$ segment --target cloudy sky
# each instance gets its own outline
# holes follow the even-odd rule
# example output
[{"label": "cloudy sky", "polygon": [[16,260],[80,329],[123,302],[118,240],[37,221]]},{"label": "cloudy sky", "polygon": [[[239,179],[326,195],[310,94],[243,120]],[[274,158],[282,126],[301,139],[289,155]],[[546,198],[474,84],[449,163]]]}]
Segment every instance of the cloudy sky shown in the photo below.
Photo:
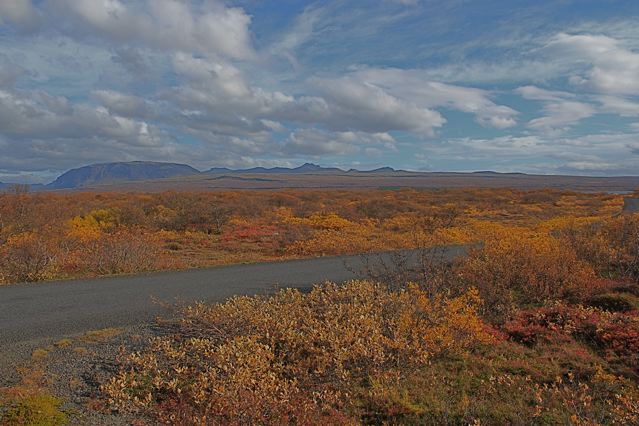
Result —
[{"label": "cloudy sky", "polygon": [[0,181],[47,181],[66,169],[96,162],[146,160],[185,162],[203,170],[212,167],[295,166],[307,161],[329,166],[368,168],[383,166],[426,171],[519,171],[532,173],[602,175],[639,174],[639,3],[635,0],[342,0],[313,2],[296,0],[0,0]]}]

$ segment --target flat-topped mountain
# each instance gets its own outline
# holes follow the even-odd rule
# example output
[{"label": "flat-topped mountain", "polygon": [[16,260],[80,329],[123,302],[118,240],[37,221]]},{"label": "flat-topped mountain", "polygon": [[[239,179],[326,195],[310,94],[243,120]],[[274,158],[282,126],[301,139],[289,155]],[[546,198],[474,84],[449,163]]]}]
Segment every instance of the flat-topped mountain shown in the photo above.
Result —
[{"label": "flat-topped mountain", "polygon": [[54,181],[48,185],[48,188],[57,189],[68,189],[124,181],[150,180],[175,177],[197,175],[201,173],[191,166],[183,164],[155,162],[133,161],[135,162],[120,162],[91,165],[70,170],[63,174]]}]

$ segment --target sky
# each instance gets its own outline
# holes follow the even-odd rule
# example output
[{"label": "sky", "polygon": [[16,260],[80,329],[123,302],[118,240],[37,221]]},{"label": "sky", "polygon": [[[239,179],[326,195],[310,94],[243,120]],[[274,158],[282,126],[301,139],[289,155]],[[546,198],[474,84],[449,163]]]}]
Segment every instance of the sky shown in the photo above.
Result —
[{"label": "sky", "polygon": [[298,0],[0,0],[0,182],[47,182],[68,169],[94,163],[141,160],[181,162],[203,170],[213,167],[296,166],[306,162],[345,168],[370,169],[383,166],[422,171],[491,171],[586,175],[639,175],[639,3],[635,0],[340,0],[315,2]]}]

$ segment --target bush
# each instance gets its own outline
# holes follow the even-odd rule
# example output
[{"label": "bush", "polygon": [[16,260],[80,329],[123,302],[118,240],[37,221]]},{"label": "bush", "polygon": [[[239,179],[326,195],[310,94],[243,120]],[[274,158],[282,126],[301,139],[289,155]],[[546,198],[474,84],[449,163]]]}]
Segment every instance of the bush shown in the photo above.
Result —
[{"label": "bush", "polygon": [[620,313],[612,313],[593,308],[556,304],[558,305],[523,311],[503,326],[503,330],[515,341],[529,345],[544,343],[560,344],[569,342],[575,339],[586,344],[599,353],[609,361],[630,368],[630,372],[635,376],[639,374],[639,316]]},{"label": "bush", "polygon": [[317,416],[315,422],[323,416],[333,417],[348,407],[350,391],[379,373],[391,371],[407,372],[440,356],[460,354],[491,340],[476,312],[480,302],[476,292],[471,291],[456,298],[430,298],[415,285],[401,291],[389,291],[385,286],[357,280],[342,286],[331,284],[314,288],[309,295],[293,290],[283,290],[272,297],[236,297],[221,305],[208,306],[201,304],[187,309],[181,328],[174,336],[154,340],[148,352],[131,355],[122,370],[104,388],[114,405],[125,409],[146,408],[162,422],[174,422],[175,417],[186,423],[256,423],[268,424],[305,423],[300,415],[305,412]]},{"label": "bush", "polygon": [[629,294],[609,293],[596,295],[588,300],[588,305],[593,307],[612,312],[629,312],[638,308],[639,306],[639,302],[637,298]]},{"label": "bush", "polygon": [[88,242],[81,247],[83,254],[80,260],[80,267],[93,273],[100,274],[115,274],[144,272],[159,269],[158,254],[159,248],[157,242],[140,233],[117,232],[113,234],[103,234],[97,239]]},{"label": "bush", "polygon": [[55,264],[55,252],[52,246],[52,242],[45,237],[29,232],[13,235],[0,248],[0,283],[25,282],[32,282],[44,280],[51,277]]},{"label": "bush", "polygon": [[472,250],[467,258],[461,260],[456,270],[462,286],[478,288],[484,302],[483,313],[492,320],[503,321],[513,312],[516,306],[538,305],[548,301],[559,300],[577,301],[589,295],[594,288],[593,284],[596,280],[595,274],[589,265],[578,259],[574,251],[559,240],[551,236],[539,236],[521,235],[510,233],[486,241],[482,248]]},{"label": "bush", "polygon": [[590,263],[600,274],[619,279],[628,278],[635,280],[639,279],[639,214],[631,214],[603,220],[593,224],[581,225],[574,225],[562,230],[559,234],[563,240],[575,250],[579,258]]}]

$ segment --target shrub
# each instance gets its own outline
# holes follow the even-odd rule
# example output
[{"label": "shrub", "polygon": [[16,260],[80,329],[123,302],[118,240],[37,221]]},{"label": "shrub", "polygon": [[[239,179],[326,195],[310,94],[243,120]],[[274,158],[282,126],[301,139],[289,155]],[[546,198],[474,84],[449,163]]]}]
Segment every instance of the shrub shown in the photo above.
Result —
[{"label": "shrub", "polygon": [[102,274],[134,273],[154,270],[159,267],[158,254],[159,249],[157,242],[144,234],[140,233],[118,232],[111,234],[104,234],[98,239],[90,241],[79,248],[84,252],[80,262],[80,267],[93,273]]},{"label": "shrub", "polygon": [[594,307],[604,310],[614,312],[628,312],[637,309],[639,306],[639,302],[636,297],[628,294],[618,293],[604,293],[606,294],[595,295],[588,300],[588,305]]},{"label": "shrub", "polygon": [[615,217],[588,224],[575,224],[562,230],[558,233],[564,241],[574,249],[579,258],[590,263],[600,274],[615,278],[629,278],[634,280],[639,279],[639,214],[634,214]]},{"label": "shrub", "polygon": [[162,421],[171,422],[174,416],[187,423],[258,423],[270,424],[303,423],[302,412],[310,413],[318,418],[334,416],[348,405],[348,396],[353,387],[365,382],[373,375],[392,370],[407,371],[441,356],[459,354],[491,340],[476,312],[480,302],[476,292],[470,291],[456,298],[430,298],[415,285],[401,291],[389,291],[385,286],[357,280],[342,286],[331,284],[314,288],[308,295],[295,290],[283,290],[271,297],[236,297],[223,304],[210,306],[200,304],[187,309],[180,330],[172,337],[155,339],[148,351],[131,355],[121,372],[104,387],[113,404],[122,408],[145,408]]},{"label": "shrub", "polygon": [[[550,361],[531,350],[522,351],[510,343],[502,346],[488,349],[485,354],[474,353],[467,357],[451,360],[439,360],[407,377],[386,374],[375,378],[369,391],[361,393],[358,413],[366,424],[439,425],[471,425],[475,424],[502,425],[537,425],[560,424],[570,425],[635,424],[639,418],[639,388],[633,382],[606,374],[600,367],[594,367],[587,377],[578,378],[563,368],[556,369],[555,364],[563,364],[567,360],[560,354],[556,354],[558,358]],[[529,373],[537,368],[544,370],[544,377],[535,377]],[[516,360],[521,368],[511,369]]]},{"label": "shrub", "polygon": [[6,243],[0,246],[0,283],[21,282],[29,282],[40,281],[51,277],[55,264],[56,257],[52,242],[45,237],[31,232],[20,233],[9,238]]},{"label": "shrub", "polygon": [[456,271],[463,286],[477,287],[485,304],[483,312],[487,317],[496,320],[503,320],[511,314],[517,305],[533,305],[554,300],[566,300],[575,301],[588,296],[594,287],[592,283],[597,280],[591,267],[578,259],[574,251],[559,240],[550,236],[519,235],[511,233],[487,240],[482,248],[472,250],[466,259],[462,259]]},{"label": "shrub", "polygon": [[564,343],[576,339],[588,345],[610,361],[615,363],[619,363],[631,369],[633,375],[639,374],[639,316],[620,313],[612,313],[593,308],[557,304],[552,306],[522,311],[515,318],[504,325],[503,330],[515,341],[530,345],[541,343]]}]

